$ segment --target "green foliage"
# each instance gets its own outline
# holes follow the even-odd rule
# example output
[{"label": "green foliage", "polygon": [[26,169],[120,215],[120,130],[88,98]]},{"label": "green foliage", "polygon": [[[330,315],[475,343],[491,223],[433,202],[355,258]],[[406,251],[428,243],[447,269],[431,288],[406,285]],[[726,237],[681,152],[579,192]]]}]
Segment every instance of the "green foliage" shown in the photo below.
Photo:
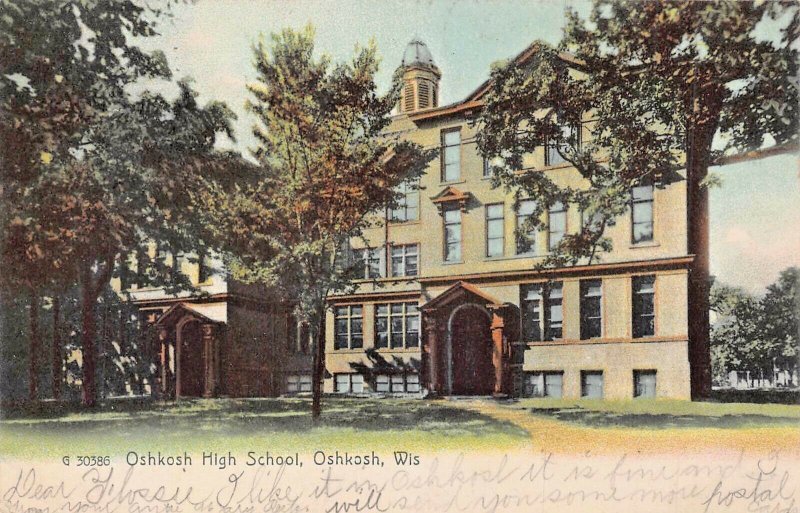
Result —
[{"label": "green foliage", "polygon": [[337,265],[343,246],[370,224],[369,213],[382,212],[394,199],[393,187],[420,175],[430,157],[415,146],[383,134],[400,88],[397,81],[387,95],[378,95],[374,80],[379,61],[374,43],[357,49],[351,62],[332,64],[327,56],[314,57],[313,28],[298,31],[286,30],[273,36],[269,47],[263,40],[254,47],[257,81],[247,86],[252,97],[247,106],[259,119],[252,129],[259,145],[251,150],[257,165],[241,164],[241,173],[209,180],[198,202],[204,206],[208,225],[228,256],[235,278],[268,284],[297,307],[298,318],[311,320],[314,327],[324,314],[325,297],[348,288],[353,273]]},{"label": "green foliage", "polygon": [[800,270],[795,266],[782,271],[776,282],[768,287],[766,294],[759,299],[739,289],[716,284],[712,287],[711,300],[712,308],[718,318],[713,327],[711,337],[715,377],[720,382],[724,382],[726,373],[730,371],[749,371],[757,375],[772,376],[773,370],[796,370],[798,366],[798,352],[800,321],[798,286],[800,282]]},{"label": "green foliage", "polygon": [[[231,157],[214,154],[215,135],[221,131],[230,134],[231,111],[215,101],[201,108],[187,80],[179,82],[180,94],[173,102],[150,92],[134,98],[128,88],[142,78],[165,79],[172,77],[162,52],[145,52],[136,45],[137,38],[156,35],[156,20],[166,13],[132,0],[26,0],[0,3],[0,184],[3,286],[8,291],[28,290],[32,296],[60,292],[79,283],[83,294],[84,384],[94,382],[94,311],[122,255],[142,250],[149,241],[158,240],[164,249],[181,252],[200,247],[186,185],[197,175]],[[177,286],[187,286],[185,277],[162,270],[144,275],[143,280],[177,281]],[[93,405],[94,393],[89,384],[84,401]]]},{"label": "green foliage", "polygon": [[[530,59],[496,67],[479,122],[478,145],[482,154],[500,164],[493,166],[494,184],[539,200],[540,212],[557,201],[571,202],[587,213],[581,231],[565,237],[558,253],[546,263],[559,265],[594,259],[598,250],[610,250],[610,242],[602,236],[604,227],[627,210],[630,186],[642,183],[664,184],[685,178],[675,171],[689,168],[691,209],[702,209],[694,188],[703,188],[713,181],[704,179],[714,156],[712,142],[716,136],[727,141],[727,150],[738,152],[757,149],[770,139],[779,144],[798,139],[797,47],[798,4],[791,2],[682,1],[632,2],[621,0],[595,0],[588,22],[570,10],[563,40],[557,49],[538,41]],[[585,188],[559,187],[547,174],[536,172],[519,173],[523,156],[546,144],[558,146],[560,154],[589,182]],[[592,136],[581,142],[572,134],[560,128],[589,117]],[[757,32],[760,24],[772,21],[783,28],[777,41],[767,41]]]}]

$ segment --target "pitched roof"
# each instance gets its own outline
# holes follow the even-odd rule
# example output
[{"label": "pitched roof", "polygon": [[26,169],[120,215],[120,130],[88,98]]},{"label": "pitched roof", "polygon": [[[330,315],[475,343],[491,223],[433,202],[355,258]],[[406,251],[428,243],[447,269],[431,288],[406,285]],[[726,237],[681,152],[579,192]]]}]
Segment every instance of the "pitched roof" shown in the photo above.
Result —
[{"label": "pitched roof", "polygon": [[[426,109],[409,115],[410,119],[415,122],[459,113],[482,107],[483,103],[483,98],[489,89],[492,79],[488,78],[463,100],[446,105],[430,109]],[[541,43],[534,42],[513,58],[511,62],[519,65],[524,64],[530,60],[541,48]],[[581,67],[584,63],[573,55],[566,52],[559,52],[558,56],[563,61],[575,67]]]},{"label": "pitched roof", "polygon": [[424,310],[431,310],[445,305],[466,293],[473,295],[485,302],[486,306],[502,306],[507,303],[502,302],[475,286],[467,282],[460,281],[455,284],[421,307]]}]

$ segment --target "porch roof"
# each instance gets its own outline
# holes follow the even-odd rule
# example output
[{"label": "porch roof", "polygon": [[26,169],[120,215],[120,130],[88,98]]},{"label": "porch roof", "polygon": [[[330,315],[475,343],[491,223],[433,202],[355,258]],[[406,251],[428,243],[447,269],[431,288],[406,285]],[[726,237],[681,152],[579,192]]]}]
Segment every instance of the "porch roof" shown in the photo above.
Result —
[{"label": "porch roof", "polygon": [[227,324],[227,302],[209,303],[197,303],[179,302],[171,307],[154,323],[159,326],[163,326],[175,323],[186,314],[192,315],[203,321],[219,324]]},{"label": "porch roof", "polygon": [[489,307],[502,307],[508,304],[497,299],[474,285],[463,281],[459,281],[431,300],[421,307],[422,310],[432,310],[445,305],[466,293],[477,297],[484,302]]}]

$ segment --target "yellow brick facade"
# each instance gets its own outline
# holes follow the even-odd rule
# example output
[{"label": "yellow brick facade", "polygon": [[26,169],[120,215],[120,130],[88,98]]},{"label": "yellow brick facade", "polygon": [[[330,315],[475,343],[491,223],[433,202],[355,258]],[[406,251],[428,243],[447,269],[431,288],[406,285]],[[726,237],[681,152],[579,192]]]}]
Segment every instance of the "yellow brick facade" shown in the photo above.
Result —
[{"label": "yellow brick facade", "polygon": [[[355,392],[387,392],[384,377],[380,387],[376,381],[377,374],[420,372],[420,394],[430,389],[431,373],[444,375],[438,393],[452,393],[453,357],[462,340],[455,340],[446,305],[436,310],[444,325],[436,327],[437,345],[449,347],[438,354],[437,370],[430,367],[429,315],[424,306],[462,281],[492,299],[480,299],[473,315],[487,315],[493,331],[502,323],[502,343],[506,349],[511,383],[506,390],[511,395],[524,395],[524,380],[539,379],[531,373],[560,372],[562,397],[581,397],[582,387],[581,371],[602,371],[602,396],[610,400],[634,397],[634,371],[645,371],[657,397],[690,398],[687,323],[687,269],[691,259],[686,250],[686,190],[684,180],[653,190],[652,241],[633,245],[631,211],[605,230],[614,248],[592,264],[538,272],[533,269],[548,254],[547,212],[542,219],[546,231],[537,232],[534,255],[516,255],[516,213],[514,195],[501,188],[492,188],[490,180],[484,176],[484,162],[477,149],[473,121],[481,101],[473,97],[450,106],[396,115],[389,130],[426,148],[441,149],[445,131],[460,131],[458,179],[444,181],[442,155],[432,161],[419,183],[418,217],[402,223],[380,219],[365,234],[368,246],[382,251],[382,277],[361,282],[355,294],[330,299],[333,307],[327,318],[326,392],[346,391],[339,374],[363,373]],[[562,285],[562,336],[554,341],[525,340],[522,325],[524,314],[520,290],[529,283],[542,283],[552,279]],[[376,348],[376,305],[412,301],[422,309],[419,347],[403,349]],[[449,186],[469,197],[461,210],[461,258],[453,262],[444,262],[445,232],[443,214],[435,201]],[[635,276],[654,276],[654,334],[641,337],[633,337],[633,285]],[[581,339],[581,280],[601,279],[602,335],[586,340]],[[354,305],[362,308],[363,348],[336,349],[336,305]],[[526,158],[524,172],[545,172],[557,183],[574,187],[587,186],[578,172],[567,164],[546,167],[544,147]],[[416,243],[418,250],[418,274],[413,277],[391,277],[391,247]],[[503,255],[487,257],[486,205],[503,205]],[[573,233],[581,228],[581,213],[575,205],[567,205],[566,230]],[[471,302],[466,291],[454,301]],[[591,121],[586,119],[583,136],[586,141]],[[364,241],[353,241],[354,248],[363,247]]]}]

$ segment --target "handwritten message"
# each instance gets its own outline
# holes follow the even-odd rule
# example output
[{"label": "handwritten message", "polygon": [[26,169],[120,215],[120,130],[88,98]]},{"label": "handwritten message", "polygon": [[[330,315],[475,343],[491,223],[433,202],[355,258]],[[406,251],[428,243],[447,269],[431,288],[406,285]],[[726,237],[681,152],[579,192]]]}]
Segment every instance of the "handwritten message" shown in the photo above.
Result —
[{"label": "handwritten message", "polygon": [[794,453],[644,456],[633,453],[610,456],[582,455],[530,454],[437,454],[420,457],[416,466],[397,465],[391,455],[382,458],[390,464],[357,466],[300,464],[304,458],[313,461],[312,453],[278,465],[245,465],[246,459],[224,468],[210,468],[195,464],[168,468],[131,465],[123,458],[115,458],[107,465],[77,467],[51,462],[2,461],[0,512],[148,513],[169,512],[382,512],[626,512],[725,512],[800,513],[797,498],[799,459]]}]

